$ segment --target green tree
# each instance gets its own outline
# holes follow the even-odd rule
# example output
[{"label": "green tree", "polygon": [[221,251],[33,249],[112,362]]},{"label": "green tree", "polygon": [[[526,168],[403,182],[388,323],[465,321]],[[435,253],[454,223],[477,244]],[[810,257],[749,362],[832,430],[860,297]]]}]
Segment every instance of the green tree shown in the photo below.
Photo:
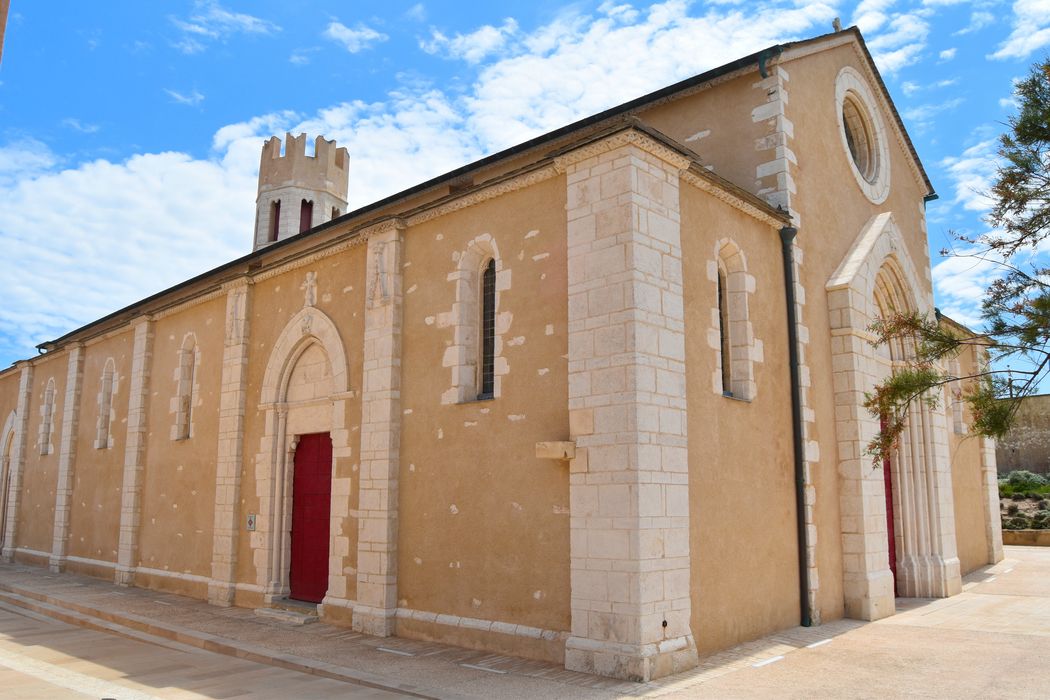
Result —
[{"label": "green tree", "polygon": [[[907,365],[896,370],[868,396],[866,407],[882,420],[883,429],[867,448],[878,463],[894,449],[904,426],[910,404],[919,400],[936,408],[939,393],[932,390],[948,382],[962,380],[966,387],[964,396],[972,412],[971,433],[998,438],[1007,431],[1020,398],[1035,393],[1050,369],[1050,269],[1040,262],[1039,253],[1050,236],[1050,58],[1033,65],[1028,76],[1014,87],[1019,112],[1008,120],[1008,131],[999,138],[997,175],[989,193],[994,205],[986,220],[995,230],[977,237],[955,236],[966,248],[965,256],[996,261],[1003,273],[989,286],[982,304],[983,330],[968,337],[936,319],[914,314],[895,314],[872,325],[878,343],[903,342],[915,352]],[[976,345],[985,350],[991,363],[964,377],[953,377],[941,368],[966,347]],[[1018,363],[1024,368],[1004,371],[1007,362]]]}]

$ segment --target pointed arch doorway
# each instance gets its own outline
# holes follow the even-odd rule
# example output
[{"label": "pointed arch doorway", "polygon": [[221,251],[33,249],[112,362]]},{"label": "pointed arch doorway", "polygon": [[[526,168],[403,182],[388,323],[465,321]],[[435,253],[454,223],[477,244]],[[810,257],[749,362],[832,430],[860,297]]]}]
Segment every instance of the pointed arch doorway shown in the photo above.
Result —
[{"label": "pointed arch doorway", "polygon": [[289,597],[295,600],[320,604],[326,593],[328,585],[332,458],[332,444],[329,432],[302,435],[298,437],[294,455],[292,489],[291,545],[289,575]]}]

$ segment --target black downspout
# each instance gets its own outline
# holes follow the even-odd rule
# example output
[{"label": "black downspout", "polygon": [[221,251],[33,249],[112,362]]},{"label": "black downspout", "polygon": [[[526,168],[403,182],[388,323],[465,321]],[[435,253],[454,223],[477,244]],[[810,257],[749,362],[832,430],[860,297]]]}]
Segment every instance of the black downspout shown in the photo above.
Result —
[{"label": "black downspout", "polygon": [[786,226],[780,229],[787,314],[792,413],[796,508],[801,625],[805,627],[812,627],[812,614],[809,602],[809,581],[807,561],[808,545],[805,517],[805,497],[804,452],[799,367],[793,245],[797,231],[794,227]]}]

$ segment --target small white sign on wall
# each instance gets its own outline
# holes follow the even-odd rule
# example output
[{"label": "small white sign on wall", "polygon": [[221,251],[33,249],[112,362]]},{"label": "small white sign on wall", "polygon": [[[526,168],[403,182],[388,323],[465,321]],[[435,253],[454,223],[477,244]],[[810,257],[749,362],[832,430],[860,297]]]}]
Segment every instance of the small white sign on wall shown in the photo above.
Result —
[{"label": "small white sign on wall", "polygon": [[246,526],[248,531],[256,531],[256,514],[248,514],[247,519]]}]

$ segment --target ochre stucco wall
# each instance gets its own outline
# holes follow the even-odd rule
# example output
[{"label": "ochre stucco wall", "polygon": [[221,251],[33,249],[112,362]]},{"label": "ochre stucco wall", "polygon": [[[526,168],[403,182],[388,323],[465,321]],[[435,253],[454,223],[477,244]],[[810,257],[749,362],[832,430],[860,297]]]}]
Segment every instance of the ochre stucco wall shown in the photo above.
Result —
[{"label": "ochre stucco wall", "polygon": [[[803,213],[797,240],[804,254],[799,275],[806,292],[803,320],[810,333],[806,353],[813,381],[808,396],[815,418],[809,438],[819,441],[820,461],[814,475],[817,492],[818,559],[820,574],[820,605],[822,620],[832,620],[842,616],[842,563],[838,488],[838,453],[834,396],[831,379],[831,339],[825,286],[871,218],[882,211],[891,211],[920,277],[915,281],[929,292],[927,242],[923,233],[920,209],[926,190],[916,179],[907,161],[912,157],[893,134],[890,114],[882,113],[889,152],[890,188],[888,199],[880,204],[870,202],[856,183],[839,131],[834,80],[845,64],[865,74],[866,70],[861,57],[851,46],[843,46],[784,64],[791,77],[786,86],[790,96],[786,114],[795,126],[791,147],[798,159],[798,167],[794,170],[797,193],[792,199],[792,207]],[[879,88],[871,84],[872,93],[878,94]]]},{"label": "ochre stucco wall", "polygon": [[[400,494],[399,604],[412,609],[561,630],[569,629],[569,503],[567,463],[535,458],[535,442],[568,439],[565,179],[558,177],[416,226],[405,232],[404,258],[405,286]],[[452,309],[455,285],[445,278],[456,269],[455,255],[481,234],[490,234],[511,277],[510,288],[501,292],[498,312],[510,314],[501,351],[510,368],[502,380],[502,395],[492,400],[444,406],[440,397],[451,385],[451,369],[441,366],[446,347],[452,344],[453,328],[438,325],[437,316]]]},{"label": "ochre stucco wall", "polygon": [[[692,609],[692,631],[701,654],[798,624],[799,607],[791,405],[786,336],[786,309],[778,230],[749,216],[684,183],[681,190],[688,413]],[[754,294],[749,295],[749,314],[755,337],[763,343],[763,361],[754,363],[756,394],[751,400],[733,399],[714,392],[712,376],[716,371],[717,353],[708,342],[717,303],[717,285],[708,276],[708,265],[715,262],[715,243],[728,235],[741,248],[747,260],[747,272],[756,278]]]},{"label": "ochre stucco wall", "polygon": [[[981,452],[981,438],[954,431],[952,405],[945,400],[942,405],[947,417],[957,546],[961,570],[965,574],[990,563],[986,522],[989,517],[999,518],[999,512],[989,514],[983,483]],[[958,358],[961,376],[973,375],[977,370],[974,347],[966,347]],[[971,420],[970,411],[964,402],[963,407],[963,430],[967,431]]]},{"label": "ochre stucco wall", "polygon": [[[210,575],[215,493],[215,471],[220,388],[225,328],[225,296],[220,296],[161,317],[155,322],[148,408],[150,425],[145,466],[142,476],[143,493],[138,558],[135,565],[153,569],[205,576]],[[195,370],[190,436],[185,439],[172,439],[172,429],[177,419],[173,401],[178,395],[179,354],[191,333],[199,356]],[[181,580],[154,576],[156,586],[186,594],[203,595],[203,588]]]},{"label": "ochre stucco wall", "polygon": [[[121,494],[126,442],[127,414],[133,341],[133,332],[127,331],[105,339],[85,345],[79,413],[79,425],[75,466],[73,470],[73,496],[70,502],[70,521],[68,555],[82,558],[114,563],[117,559],[121,505]],[[102,376],[107,362],[111,358],[117,379],[111,400],[110,425],[111,447],[95,448],[100,407],[99,402]],[[86,567],[75,561],[68,564],[69,570],[99,574],[98,567]]]},{"label": "ochre stucco wall", "polygon": [[[55,502],[55,492],[62,432],[62,413],[64,409],[68,361],[68,352],[58,352],[53,355],[49,354],[35,364],[29,407],[29,418],[25,449],[25,464],[23,470],[21,500],[19,508],[19,524],[15,543],[17,547],[49,553],[52,549]],[[50,436],[51,452],[45,456],[40,454],[40,428],[42,420],[41,410],[48,382],[54,378],[55,396]]]},{"label": "ochre stucco wall", "polygon": [[[258,585],[255,556],[261,540],[245,530],[246,515],[263,513],[257,479],[260,473],[269,471],[271,465],[259,462],[258,456],[265,431],[266,412],[260,404],[274,400],[262,395],[264,376],[275,344],[292,317],[303,308],[305,300],[304,284],[307,272],[316,272],[316,308],[331,318],[337,328],[345,353],[350,394],[347,400],[343,425],[330,425],[330,412],[326,417],[326,425],[300,430],[300,433],[321,432],[330,428],[350,430],[351,457],[333,459],[333,479],[350,479],[349,511],[354,514],[358,501],[358,467],[360,456],[361,395],[365,297],[367,283],[365,279],[366,246],[359,245],[339,253],[258,281],[252,287],[252,311],[250,317],[251,348],[249,354],[241,499],[238,517],[238,581]],[[334,535],[349,538],[349,550],[342,558],[342,570],[347,584],[347,597],[351,599],[356,595],[357,521],[353,515],[344,518]],[[255,605],[262,601],[258,593],[238,591],[238,604]]]}]

